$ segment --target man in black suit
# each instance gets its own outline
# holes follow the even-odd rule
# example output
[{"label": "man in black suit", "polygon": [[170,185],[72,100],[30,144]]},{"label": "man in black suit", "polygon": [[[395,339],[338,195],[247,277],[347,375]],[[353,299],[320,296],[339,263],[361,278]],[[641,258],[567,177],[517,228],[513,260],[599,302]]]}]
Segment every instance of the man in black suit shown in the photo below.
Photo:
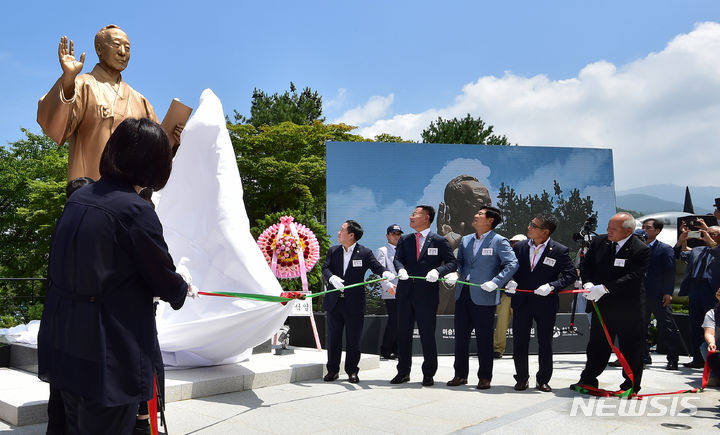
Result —
[{"label": "man in black suit", "polygon": [[[539,214],[529,222],[527,235],[529,240],[525,242],[517,242],[513,248],[519,263],[519,267],[513,278],[507,285],[507,292],[512,294],[511,306],[513,310],[513,356],[516,372],[515,377],[516,381],[515,390],[520,391],[527,389],[529,376],[528,361],[528,350],[533,319],[536,324],[536,335],[539,347],[539,370],[536,376],[536,389],[545,392],[552,391],[549,382],[553,372],[552,349],[553,331],[559,304],[559,297],[557,292],[570,285],[578,278],[567,247],[551,239],[550,235],[554,232],[558,224],[557,218],[550,214]],[[533,293],[515,292],[516,288],[535,291]]]},{"label": "man in black suit", "polygon": [[[421,205],[416,207],[410,218],[410,226],[415,232],[404,235],[398,243],[394,260],[399,280],[396,292],[398,311],[398,374],[389,382],[396,384],[408,382],[412,361],[412,339],[414,323],[417,322],[423,351],[423,386],[432,386],[434,382],[433,378],[438,366],[435,337],[436,317],[439,301],[438,278],[456,270],[456,261],[449,243],[444,237],[430,231],[430,226],[436,213],[432,206]],[[409,275],[422,277],[426,279],[409,279]]]},{"label": "man in black suit", "polygon": [[647,243],[650,248],[650,254],[647,272],[644,281],[644,285],[646,293],[646,305],[644,327],[646,345],[644,349],[644,364],[651,364],[651,359],[649,353],[649,335],[647,326],[649,322],[651,313],[655,316],[657,323],[657,329],[667,348],[667,370],[678,370],[678,356],[682,346],[679,333],[672,319],[672,310],[670,306],[674,290],[675,276],[675,257],[673,248],[669,245],[657,240],[657,236],[662,230],[664,226],[663,222],[655,219],[645,219],[642,224],[642,229],[647,235]]},{"label": "man in black suit", "polygon": [[[642,282],[648,266],[650,250],[641,240],[632,236],[636,221],[629,213],[618,213],[609,220],[607,233],[594,238],[580,266],[581,278],[588,293],[583,294],[588,300],[596,302],[612,340],[619,338],[620,350],[627,360],[634,377],[633,383],[624,371],[625,380],[620,386],[621,391],[632,388],[635,393],[639,392],[643,368],[643,328],[644,314],[643,310],[644,290]],[[602,325],[596,315],[592,315],[590,336],[586,351],[587,359],[585,368],[581,374],[579,383],[597,388],[599,384],[597,378],[607,366],[611,352]],[[570,389],[579,390],[578,384],[573,384]]]},{"label": "man in black suit", "polygon": [[[358,383],[358,364],[360,360],[360,343],[366,305],[365,286],[359,286],[346,290],[328,293],[323,299],[323,307],[326,312],[327,340],[326,346],[328,355],[327,373],[323,381],[333,381],[338,379],[342,348],[343,328],[346,334],[346,347],[345,370],[351,383]],[[341,227],[338,233],[339,245],[332,246],[328,251],[322,270],[322,275],[332,288],[340,288],[353,284],[363,282],[368,269],[388,280],[394,279],[395,275],[385,269],[377,260],[371,250],[357,243],[363,235],[363,230],[359,223],[353,220],[347,220]]]}]

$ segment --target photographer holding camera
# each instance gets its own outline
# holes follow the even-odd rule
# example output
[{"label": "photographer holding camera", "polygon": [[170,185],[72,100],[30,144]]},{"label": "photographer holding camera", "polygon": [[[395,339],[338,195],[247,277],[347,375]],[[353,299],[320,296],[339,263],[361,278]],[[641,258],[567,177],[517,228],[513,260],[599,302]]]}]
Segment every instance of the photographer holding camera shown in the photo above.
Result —
[{"label": "photographer holding camera", "polygon": [[[708,227],[702,218],[695,218],[682,223],[681,233],[675,246],[676,257],[687,263],[686,273],[682,281],[678,295],[689,297],[689,315],[690,325],[692,361],[683,365],[689,368],[704,368],[704,361],[700,351],[700,347],[704,341],[702,324],[705,313],[715,305],[714,295],[717,288],[713,288],[713,269],[717,269],[715,256],[720,238],[720,226]],[[702,241],[705,245],[688,248],[688,238],[696,238]]]}]

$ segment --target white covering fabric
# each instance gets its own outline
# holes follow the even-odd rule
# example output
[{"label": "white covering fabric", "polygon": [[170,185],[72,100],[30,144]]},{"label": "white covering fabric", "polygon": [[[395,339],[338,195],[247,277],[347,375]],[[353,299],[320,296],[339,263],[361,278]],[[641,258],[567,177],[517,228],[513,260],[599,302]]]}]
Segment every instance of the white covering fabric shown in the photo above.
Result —
[{"label": "white covering fabric", "polygon": [[6,341],[9,343],[13,343],[35,345],[37,344],[37,338],[40,322],[39,320],[33,320],[26,324],[22,324],[9,328],[0,328],[0,336],[4,336]]},{"label": "white covering fabric", "polygon": [[[250,227],[242,196],[243,190],[221,103],[209,88],[201,94],[198,107],[183,131],[180,146],[173,162],[173,169],[166,187],[153,196],[169,250],[176,264],[186,266],[198,291],[252,293],[279,296],[282,289],[249,231]],[[292,308],[294,300],[284,306],[279,303],[262,302],[245,299],[203,296],[198,299],[188,299],[180,310],[175,311],[164,302],[158,307],[157,322],[160,346],[166,367],[194,367],[234,363],[247,359],[253,347],[269,339],[281,327]]]}]

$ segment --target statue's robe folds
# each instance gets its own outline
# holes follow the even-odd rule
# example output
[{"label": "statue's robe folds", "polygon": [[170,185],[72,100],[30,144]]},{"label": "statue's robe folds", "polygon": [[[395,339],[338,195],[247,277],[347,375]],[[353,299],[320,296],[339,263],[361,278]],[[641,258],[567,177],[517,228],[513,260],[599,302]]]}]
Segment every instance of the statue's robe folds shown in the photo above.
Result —
[{"label": "statue's robe folds", "polygon": [[95,180],[100,179],[99,168],[100,158],[108,139],[120,123],[127,118],[148,118],[158,122],[153,108],[146,98],[123,81],[121,76],[118,82],[112,82],[110,76],[98,63],[90,73],[78,75],[75,80],[75,94],[67,100],[63,94],[60,78],[38,103],[37,120],[45,133],[60,145],[70,139],[68,170],[68,181],[81,177],[89,177]]}]

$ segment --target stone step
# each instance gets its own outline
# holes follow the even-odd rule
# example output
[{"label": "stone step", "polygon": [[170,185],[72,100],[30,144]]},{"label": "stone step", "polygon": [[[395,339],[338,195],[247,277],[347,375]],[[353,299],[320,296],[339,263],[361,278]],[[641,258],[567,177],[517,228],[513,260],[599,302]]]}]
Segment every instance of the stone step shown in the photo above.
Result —
[{"label": "stone step", "polygon": [[[228,365],[166,371],[166,382],[165,391],[167,403],[178,401],[283,384],[320,379],[326,372],[325,364],[327,357],[327,352],[304,348],[294,348],[291,353],[275,355],[270,353],[254,354],[247,361]],[[37,378],[35,373],[15,368],[0,368],[0,419],[14,426],[21,426],[46,422],[47,416],[48,385]],[[379,368],[379,359],[378,355],[362,354],[359,366],[361,371]],[[33,364],[25,364],[26,367],[33,369]]]}]

